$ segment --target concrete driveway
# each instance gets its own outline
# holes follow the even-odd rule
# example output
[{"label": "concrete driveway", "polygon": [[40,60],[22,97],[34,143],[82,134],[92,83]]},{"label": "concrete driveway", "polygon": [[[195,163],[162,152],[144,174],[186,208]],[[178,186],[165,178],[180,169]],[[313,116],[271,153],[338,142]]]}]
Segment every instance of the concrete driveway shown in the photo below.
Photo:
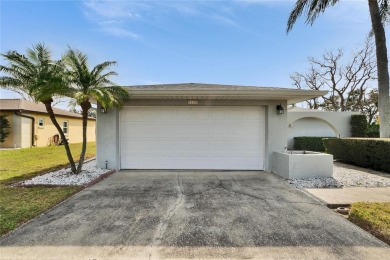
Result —
[{"label": "concrete driveway", "polygon": [[262,172],[211,172],[147,171],[122,171],[97,184],[84,190],[43,215],[33,220],[0,240],[0,259],[88,259],[171,258],[207,258],[212,259],[223,258],[238,259],[247,258],[332,259],[386,259],[390,254],[390,250],[388,246],[320,204],[299,190],[292,188],[274,174]]}]

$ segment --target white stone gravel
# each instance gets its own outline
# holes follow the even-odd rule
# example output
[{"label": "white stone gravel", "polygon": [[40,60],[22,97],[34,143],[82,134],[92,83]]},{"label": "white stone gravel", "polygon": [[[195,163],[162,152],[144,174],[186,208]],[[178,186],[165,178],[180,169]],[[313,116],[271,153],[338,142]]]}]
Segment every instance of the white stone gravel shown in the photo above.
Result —
[{"label": "white stone gravel", "polygon": [[74,185],[79,186],[84,185],[90,182],[106,172],[111,170],[96,168],[96,160],[92,160],[87,162],[83,164],[82,171],[81,173],[76,175],[71,173],[70,168],[67,168],[52,172],[47,173],[19,183],[19,185]]},{"label": "white stone gravel", "polygon": [[369,188],[380,187],[390,187],[390,173],[382,173],[368,169],[362,168],[341,163],[335,161],[333,169],[333,178],[319,178],[297,179],[288,179],[287,182],[291,185],[297,188],[331,188],[354,187],[365,187]]}]

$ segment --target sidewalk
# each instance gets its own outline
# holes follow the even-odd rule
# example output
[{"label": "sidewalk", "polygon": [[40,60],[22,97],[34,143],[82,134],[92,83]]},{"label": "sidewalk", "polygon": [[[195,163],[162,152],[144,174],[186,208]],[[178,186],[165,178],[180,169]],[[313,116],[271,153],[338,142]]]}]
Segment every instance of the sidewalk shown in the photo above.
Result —
[{"label": "sidewalk", "polygon": [[317,198],[327,205],[329,207],[335,207],[349,205],[356,202],[390,202],[390,187],[382,188],[374,188],[354,187],[349,188],[323,188],[319,189],[317,188],[303,189],[308,193]]}]

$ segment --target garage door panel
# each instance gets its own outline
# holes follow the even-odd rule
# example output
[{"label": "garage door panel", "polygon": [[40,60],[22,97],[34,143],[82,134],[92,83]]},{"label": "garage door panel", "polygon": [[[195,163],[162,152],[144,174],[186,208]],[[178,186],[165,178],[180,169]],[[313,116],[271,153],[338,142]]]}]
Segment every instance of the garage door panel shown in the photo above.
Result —
[{"label": "garage door panel", "polygon": [[182,136],[190,136],[192,132],[192,127],[194,127],[190,124],[177,124],[176,126],[175,124],[174,134],[179,137]]},{"label": "garage door panel", "polygon": [[122,113],[122,118],[123,122],[134,121],[138,121],[140,118],[141,114],[139,110],[140,109],[135,108],[133,109],[128,109],[127,108],[126,113]]},{"label": "garage door panel", "polygon": [[[264,151],[258,151],[257,148],[252,150],[246,150],[242,149],[241,151],[221,149],[222,148],[216,149],[210,146],[209,150],[202,150],[200,146],[198,149],[178,149],[177,146],[171,146],[165,145],[164,149],[160,148],[163,146],[160,142],[160,147],[152,147],[152,144],[149,142],[141,142],[126,143],[127,149],[122,145],[122,154],[130,157],[139,155],[148,156],[175,156],[177,157],[182,155],[187,156],[211,156],[209,157],[218,156],[264,156]],[[183,147],[183,145],[180,146]]]},{"label": "garage door panel", "polygon": [[140,110],[141,118],[139,120],[143,121],[147,121],[154,122],[158,120],[158,110],[156,110],[153,108],[147,108],[144,110]]},{"label": "garage door panel", "polygon": [[[244,113],[244,119],[247,120],[251,120],[262,121],[264,119],[263,114],[265,113],[258,113],[260,112],[256,109],[246,109]],[[262,110],[264,109],[263,107]]]},{"label": "garage door panel", "polygon": [[191,132],[192,136],[208,137],[210,134],[210,126],[207,124],[193,124],[191,128]]},{"label": "garage door panel", "polygon": [[206,155],[207,157],[209,146],[210,145],[206,142],[202,141],[176,141],[176,146],[177,148],[175,152],[179,153],[188,154],[193,154],[194,156],[201,155]]},{"label": "garage door panel", "polygon": [[142,150],[152,150],[152,151],[156,150],[157,147],[159,147],[159,141],[157,140],[143,140],[145,141],[140,141],[139,144],[139,149]]},{"label": "garage door panel", "polygon": [[127,122],[122,124],[121,123],[120,130],[123,136],[127,136],[138,135],[139,132],[140,134],[140,129],[139,125],[134,124]]},{"label": "garage door panel", "polygon": [[244,158],[246,167],[251,168],[255,168],[262,167],[263,162],[262,161],[259,157],[260,156],[248,156]]},{"label": "garage door panel", "polygon": [[243,110],[231,110],[229,111],[228,112],[228,119],[234,121],[240,121],[244,120],[244,114],[245,114]]},{"label": "garage door panel", "polygon": [[209,118],[209,116],[208,109],[206,108],[198,108],[200,109],[192,110],[193,112],[193,119],[199,121],[206,121],[206,123]]},{"label": "garage door panel", "polygon": [[167,121],[171,121],[174,120],[175,116],[175,109],[173,108],[162,108],[162,109],[158,111],[158,116],[157,120],[161,122]]},{"label": "garage door panel", "polygon": [[221,135],[227,135],[229,132],[228,127],[229,129],[230,124],[222,123],[217,123],[217,122],[209,127],[211,127],[211,134],[216,135],[214,136]]},{"label": "garage door panel", "polygon": [[167,124],[161,124],[157,126],[157,130],[156,137],[164,138],[172,138],[174,136],[175,130],[175,126]]},{"label": "garage door panel", "polygon": [[175,141],[168,140],[166,141],[159,141],[159,149],[162,150],[166,150],[170,151],[175,149]]},{"label": "garage door panel", "polygon": [[212,168],[215,169],[219,169],[222,167],[226,167],[229,169],[244,169],[245,167],[245,161],[244,157],[225,156],[221,156],[219,157],[211,157]]},{"label": "garage door panel", "polygon": [[203,155],[201,156],[194,156],[192,162],[192,169],[206,169],[210,168],[210,157],[207,157]]},{"label": "garage door panel", "polygon": [[264,107],[128,107],[121,110],[120,120],[121,150],[121,168],[126,169],[208,169],[259,170],[263,169],[265,128],[264,127]]},{"label": "garage door panel", "polygon": [[188,107],[184,108],[176,109],[176,118],[179,120],[188,121],[193,119],[193,115],[192,110],[190,107],[186,108]]},{"label": "garage door panel", "polygon": [[225,109],[221,108],[216,108],[209,111],[210,117],[211,120],[215,120],[219,121],[226,120],[227,118],[227,111]]},{"label": "garage door panel", "polygon": [[125,153],[128,151],[135,150],[139,150],[140,148],[140,141],[138,140],[131,139],[121,138],[121,150],[124,154]]},{"label": "garage door panel", "polygon": [[139,135],[144,137],[151,136],[153,136],[152,137],[157,135],[157,125],[153,124],[140,124],[139,127]]}]

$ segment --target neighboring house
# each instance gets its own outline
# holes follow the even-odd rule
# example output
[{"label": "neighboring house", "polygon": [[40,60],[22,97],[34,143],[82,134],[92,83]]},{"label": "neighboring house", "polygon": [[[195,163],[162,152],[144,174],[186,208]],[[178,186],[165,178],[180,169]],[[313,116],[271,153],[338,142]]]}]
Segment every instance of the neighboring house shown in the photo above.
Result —
[{"label": "neighboring house", "polygon": [[[110,168],[121,169],[208,169],[231,170],[272,170],[273,152],[283,152],[287,144],[287,104],[292,104],[324,95],[327,91],[300,90],[296,89],[222,85],[187,83],[189,84],[168,84],[125,87],[130,95],[121,110],[113,109],[103,110],[98,103],[97,128],[97,166]],[[284,113],[278,112],[277,108],[285,108]]]},{"label": "neighboring house", "polygon": [[[11,133],[6,139],[4,143],[0,143],[0,148],[26,148],[34,146],[40,147],[58,143],[58,132],[47,113],[44,105],[40,103],[36,103],[21,99],[0,99],[0,115],[6,115],[11,125]],[[70,143],[78,143],[82,142],[82,119],[80,114],[75,113],[56,108],[53,108],[57,121],[62,128],[66,136]],[[88,141],[95,141],[95,127],[96,119],[92,118],[89,118],[88,123],[87,135]]]},{"label": "neighboring house", "polygon": [[351,137],[351,124],[350,126],[351,115],[360,114],[359,112],[335,112],[302,108],[295,107],[288,109],[287,117],[288,127],[288,148],[293,150],[294,144],[294,137],[305,136],[334,137]]}]

